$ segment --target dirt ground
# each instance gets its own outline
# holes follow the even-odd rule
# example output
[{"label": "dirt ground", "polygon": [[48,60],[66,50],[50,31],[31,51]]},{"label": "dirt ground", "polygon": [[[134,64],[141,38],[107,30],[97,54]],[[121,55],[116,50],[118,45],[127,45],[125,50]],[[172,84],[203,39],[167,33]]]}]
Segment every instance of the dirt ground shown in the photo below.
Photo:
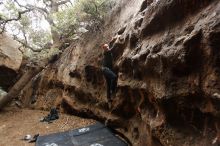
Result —
[{"label": "dirt ground", "polygon": [[51,124],[39,122],[40,118],[44,117],[45,116],[50,112],[46,111],[42,111],[36,110],[22,109],[11,108],[9,109],[5,109],[4,111],[0,111],[0,146],[33,146],[36,144],[34,143],[29,143],[20,139],[24,137],[24,136],[28,134],[33,135],[38,134],[43,135],[53,133],[60,132],[85,126],[95,123],[95,121],[93,120],[85,119],[73,116],[63,114],[59,114],[60,118],[52,123]]}]

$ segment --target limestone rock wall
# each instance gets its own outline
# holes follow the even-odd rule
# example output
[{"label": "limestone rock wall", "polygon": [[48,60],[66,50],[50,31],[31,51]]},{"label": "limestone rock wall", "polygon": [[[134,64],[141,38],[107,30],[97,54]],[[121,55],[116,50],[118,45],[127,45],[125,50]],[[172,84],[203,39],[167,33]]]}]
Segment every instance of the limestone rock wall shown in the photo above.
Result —
[{"label": "limestone rock wall", "polygon": [[[219,130],[220,76],[220,50],[220,2],[217,0],[163,0],[151,1],[147,0],[141,1],[129,0],[127,1],[120,1],[118,6],[113,12],[110,18],[106,22],[104,31],[96,34],[88,34],[84,39],[77,43],[73,43],[63,54],[59,60],[47,67],[40,75],[40,79],[36,81],[37,87],[35,94],[38,98],[35,108],[41,108],[48,109],[52,106],[60,107],[64,112],[85,117],[94,118],[115,128],[118,133],[133,145],[142,146],[152,145],[177,146],[195,146],[205,145],[203,146],[217,145],[220,132]],[[105,82],[100,67],[100,59],[101,55],[100,44],[110,42],[111,47],[113,47],[114,61],[115,59],[114,68],[118,76],[118,88],[116,97],[114,100],[114,106],[110,111],[107,107]]]}]

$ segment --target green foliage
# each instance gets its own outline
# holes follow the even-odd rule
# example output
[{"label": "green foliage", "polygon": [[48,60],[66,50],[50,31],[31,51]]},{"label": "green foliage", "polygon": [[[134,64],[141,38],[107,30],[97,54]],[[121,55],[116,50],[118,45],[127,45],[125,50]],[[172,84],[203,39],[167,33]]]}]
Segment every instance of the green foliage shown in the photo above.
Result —
[{"label": "green foliage", "polygon": [[31,52],[33,53],[28,52],[31,54],[27,54],[29,58],[30,56],[31,60],[35,61],[38,60],[44,60],[50,58],[55,55],[61,53],[61,52],[62,51],[57,48],[52,48],[50,49],[45,49],[43,50],[39,53],[35,53]]},{"label": "green foliage", "polygon": [[78,24],[77,25],[76,14],[74,8],[70,7],[72,8],[68,8],[63,11],[58,12],[54,15],[54,19],[56,23],[56,29],[59,33],[60,34],[68,35],[70,33],[74,34],[75,32],[75,30]]},{"label": "green foliage", "polygon": [[103,22],[106,15],[110,10],[111,5],[113,4],[113,0],[79,0],[77,1],[76,1],[73,7],[69,7],[62,11],[57,12],[54,16],[55,21],[56,19],[57,31],[61,34],[68,37],[79,35],[82,33],[79,28],[83,28],[89,30],[87,31],[92,31],[97,27],[101,27],[101,26],[105,22]]},{"label": "green foliage", "polygon": [[6,19],[17,17],[17,12],[22,9],[17,6],[16,5],[14,2],[15,1],[9,0],[5,0],[4,7],[5,8],[4,11],[6,12],[4,16],[5,16],[5,20]]},{"label": "green foliage", "polygon": [[42,29],[38,30],[32,30],[34,29],[30,30],[29,31],[30,35],[31,33],[31,37],[29,39],[30,42],[32,42],[32,45],[30,45],[34,48],[39,49],[43,48],[45,44],[52,40],[51,35],[48,31]]},{"label": "green foliage", "polygon": [[20,24],[25,27],[29,27],[31,24],[31,22],[28,16],[29,15],[23,15],[20,20]]},{"label": "green foliage", "polygon": [[80,0],[78,4],[79,6],[80,11],[86,13],[89,18],[91,19],[95,19],[99,21],[102,19],[103,19],[103,18],[107,11],[103,8],[107,8],[105,7],[106,3],[105,4],[106,0]]},{"label": "green foliage", "polygon": [[6,15],[5,14],[0,12],[0,20],[6,19]]}]

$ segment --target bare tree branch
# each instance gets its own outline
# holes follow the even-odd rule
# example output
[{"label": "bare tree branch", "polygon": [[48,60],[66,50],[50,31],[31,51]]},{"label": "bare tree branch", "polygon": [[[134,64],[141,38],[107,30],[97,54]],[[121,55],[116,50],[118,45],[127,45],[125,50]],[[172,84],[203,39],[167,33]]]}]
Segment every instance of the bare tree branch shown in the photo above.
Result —
[{"label": "bare tree branch", "polygon": [[39,7],[32,5],[28,4],[26,5],[22,5],[16,0],[13,1],[19,6],[26,9],[34,10],[38,10],[43,12],[49,14],[49,13],[46,8]]},{"label": "bare tree branch", "polygon": [[25,52],[21,49],[22,47],[21,45],[18,49],[23,55],[24,53]]},{"label": "bare tree branch", "polygon": [[5,31],[6,25],[7,23],[13,21],[17,21],[21,19],[22,15],[28,12],[30,12],[36,9],[39,11],[43,12],[44,13],[49,14],[49,13],[46,9],[30,5],[25,6],[20,4],[17,0],[14,0],[14,1],[19,7],[24,8],[26,9],[22,11],[20,11],[18,12],[18,16],[14,18],[6,19],[0,18],[0,25],[1,29],[0,34],[1,34]]},{"label": "bare tree branch", "polygon": [[71,1],[69,0],[62,0],[64,1],[60,1],[55,4],[58,6],[65,4],[69,2],[71,3]]},{"label": "bare tree branch", "polygon": [[20,11],[18,12],[18,16],[16,18],[4,19],[1,18],[0,25],[1,29],[0,34],[2,34],[5,30],[6,25],[8,22],[15,21],[19,21],[17,20],[21,19],[22,15],[26,13],[32,11],[28,9],[29,10]]},{"label": "bare tree branch", "polygon": [[[0,29],[1,29],[0,34],[1,34],[5,31],[6,25],[6,23],[3,23],[2,26],[0,24],[1,28]],[[1,22],[0,21],[0,23],[1,23]]]},{"label": "bare tree branch", "polygon": [[40,52],[44,49],[34,49],[34,48],[30,46],[26,43],[19,39],[18,39],[16,35],[13,35],[13,39],[20,43],[21,44],[26,48],[30,49],[34,52]]},{"label": "bare tree branch", "polygon": [[49,13],[47,9],[45,8],[38,7],[33,5],[28,4],[26,7],[28,9],[34,10],[38,10],[40,12],[46,13],[48,16]]},{"label": "bare tree branch", "polygon": [[17,4],[17,5],[21,7],[26,8],[26,7],[22,5],[16,0],[13,1]]},{"label": "bare tree branch", "polygon": [[25,30],[22,30],[22,33],[25,40],[25,43],[28,44],[27,38]]}]

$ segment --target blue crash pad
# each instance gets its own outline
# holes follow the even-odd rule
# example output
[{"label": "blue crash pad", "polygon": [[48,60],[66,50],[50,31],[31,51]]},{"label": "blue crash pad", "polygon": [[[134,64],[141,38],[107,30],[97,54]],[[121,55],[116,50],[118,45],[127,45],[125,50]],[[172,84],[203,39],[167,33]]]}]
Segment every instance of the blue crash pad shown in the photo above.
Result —
[{"label": "blue crash pad", "polygon": [[51,134],[49,135],[43,136],[39,136],[36,142],[36,146],[128,146],[126,143],[112,133],[111,130],[102,124],[100,123],[96,123],[96,124],[81,128],[64,132]]}]

